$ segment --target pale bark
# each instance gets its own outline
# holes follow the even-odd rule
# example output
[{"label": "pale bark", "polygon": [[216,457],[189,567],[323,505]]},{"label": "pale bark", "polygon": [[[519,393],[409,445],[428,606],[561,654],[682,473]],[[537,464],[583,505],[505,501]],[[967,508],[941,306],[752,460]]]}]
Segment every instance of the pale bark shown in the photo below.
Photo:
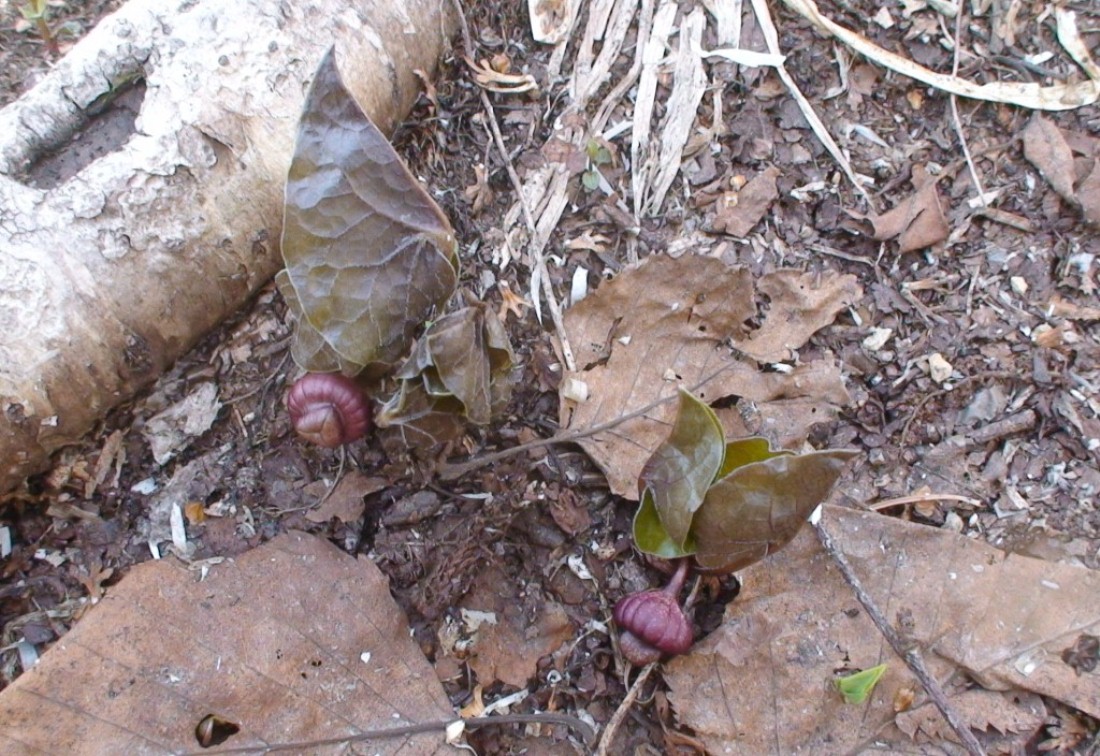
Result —
[{"label": "pale bark", "polygon": [[[450,0],[172,0],[133,0],[83,39],[36,88],[0,112],[0,491],[9,489],[45,466],[51,452],[82,437],[105,412],[147,384],[203,334],[236,309],[281,266],[278,250],[283,187],[304,94],[320,57],[333,43],[348,86],[379,126],[389,133],[411,105],[420,87],[414,69],[431,69],[445,47],[453,19]],[[85,121],[91,104],[133,77],[144,79],[146,92],[133,134],[125,144],[51,190],[34,189],[18,179],[42,151],[62,146]]]}]

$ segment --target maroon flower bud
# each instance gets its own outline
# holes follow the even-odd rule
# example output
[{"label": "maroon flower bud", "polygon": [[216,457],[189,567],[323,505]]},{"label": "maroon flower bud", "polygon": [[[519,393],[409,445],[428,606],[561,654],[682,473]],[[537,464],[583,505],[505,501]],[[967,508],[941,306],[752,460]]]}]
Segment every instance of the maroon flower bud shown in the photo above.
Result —
[{"label": "maroon flower bud", "polygon": [[623,631],[620,640],[620,646],[627,659],[637,666],[642,666],[658,659],[663,655],[675,655],[683,653],[689,649],[693,640],[693,629],[679,604],[678,595],[687,573],[688,559],[680,562],[670,584],[663,589],[646,591],[626,596],[616,604],[613,615],[616,622]]},{"label": "maroon flower bud", "polygon": [[651,663],[659,661],[663,654],[661,650],[647,643],[629,631],[623,630],[620,635],[619,641],[620,649],[624,657],[632,664],[639,667],[643,667]]},{"label": "maroon flower bud", "polygon": [[340,374],[309,373],[297,381],[288,394],[287,403],[291,420],[296,432],[305,439],[326,448],[334,448],[362,437],[366,434],[371,422],[370,406],[363,392],[355,382]]}]

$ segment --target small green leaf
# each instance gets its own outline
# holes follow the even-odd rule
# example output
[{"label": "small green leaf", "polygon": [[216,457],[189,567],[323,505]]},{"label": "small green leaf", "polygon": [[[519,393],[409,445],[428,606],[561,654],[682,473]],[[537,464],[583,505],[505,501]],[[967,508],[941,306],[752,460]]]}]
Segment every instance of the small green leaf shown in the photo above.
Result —
[{"label": "small green leaf", "polygon": [[741,569],[780,549],[791,541],[815,507],[825,499],[846,463],[857,453],[850,450],[832,450],[799,455],[783,454],[739,467],[711,486],[691,525],[697,546],[696,561],[705,568],[728,571]]},{"label": "small green leaf", "polygon": [[716,415],[707,404],[681,388],[678,412],[669,436],[654,452],[642,469],[639,482],[640,490],[651,492],[655,509],[667,534],[680,549],[685,549],[693,519],[722,464],[725,448],[724,433]]},{"label": "small green leaf", "polygon": [[879,665],[845,677],[838,677],[833,680],[847,703],[852,704],[861,704],[867,699],[887,669],[886,663]]},{"label": "small green leaf", "polygon": [[595,169],[586,170],[582,175],[582,185],[589,191],[593,191],[597,189],[599,185],[600,173]]},{"label": "small green leaf", "polygon": [[716,480],[721,480],[738,468],[752,463],[766,460],[778,456],[788,455],[793,453],[785,450],[771,450],[769,442],[761,437],[751,437],[727,442],[722,466],[716,476]]},{"label": "small green leaf", "polygon": [[653,501],[652,492],[648,489],[643,492],[641,502],[633,523],[633,532],[635,543],[640,550],[654,556],[666,559],[673,559],[694,554],[693,544],[689,544],[687,548],[682,548],[675,543],[662,524]]}]

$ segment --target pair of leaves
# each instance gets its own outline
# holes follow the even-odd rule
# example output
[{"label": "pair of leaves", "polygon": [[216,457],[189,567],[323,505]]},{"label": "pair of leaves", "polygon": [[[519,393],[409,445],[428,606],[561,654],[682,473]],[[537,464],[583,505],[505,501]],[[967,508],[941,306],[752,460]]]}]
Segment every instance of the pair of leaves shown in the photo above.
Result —
[{"label": "pair of leaves", "polygon": [[514,354],[503,326],[495,314],[484,303],[474,303],[434,322],[426,331],[407,360],[395,373],[400,385],[397,394],[382,408],[377,420],[379,427],[402,426],[409,441],[418,446],[443,442],[461,434],[463,417],[476,425],[485,425],[507,405],[511,391],[510,375],[514,362]]},{"label": "pair of leaves", "polygon": [[337,68],[332,48],[321,61],[305,103],[287,183],[282,249],[286,270],[279,287],[299,319],[293,354],[300,367],[315,372],[340,371],[353,376],[371,365],[392,366],[407,354],[416,331],[432,313],[442,308],[454,292],[458,275],[457,242],[445,214],[415,179],[388,142],[347,90]]},{"label": "pair of leaves", "polygon": [[681,390],[678,413],[669,436],[655,451],[643,468],[639,482],[641,503],[634,522],[634,538],[640,550],[666,559],[693,555],[701,567],[724,572],[739,570],[788,544],[816,506],[825,499],[847,461],[856,454],[851,450],[838,450],[801,454],[771,449],[767,441],[758,437],[728,441],[714,410],[687,391]]}]

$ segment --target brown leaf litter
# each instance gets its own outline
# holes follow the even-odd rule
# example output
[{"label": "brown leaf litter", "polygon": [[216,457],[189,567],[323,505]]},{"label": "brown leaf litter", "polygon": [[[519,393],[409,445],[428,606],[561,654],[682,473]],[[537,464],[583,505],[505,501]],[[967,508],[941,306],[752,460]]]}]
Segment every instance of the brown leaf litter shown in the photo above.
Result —
[{"label": "brown leaf litter", "polygon": [[[953,737],[903,662],[894,655],[808,527],[788,548],[742,572],[743,593],[727,609],[725,623],[687,655],[671,661],[666,676],[680,721],[700,733],[711,750],[786,751],[810,747],[837,753],[884,742],[897,750]],[[938,679],[947,681],[952,704],[984,738],[996,740],[997,733],[1021,733],[1026,740],[1045,722],[1045,707],[1037,693],[1095,716],[1100,715],[1100,691],[1091,677],[1079,675],[1060,655],[1082,633],[1100,629],[1100,575],[1088,569],[1008,554],[952,532],[829,505],[822,519],[877,605],[910,641],[925,649],[925,661]],[[889,668],[865,705],[847,705],[830,684],[834,675],[883,663]],[[917,691],[916,701],[899,707],[911,695],[905,691]],[[963,669],[978,688],[956,673]]]},{"label": "brown leaf litter", "polygon": [[[8,753],[32,748],[52,752],[100,754],[105,744],[122,753],[196,751],[196,725],[211,712],[240,728],[226,746],[263,746],[360,734],[365,730],[452,718],[454,713],[431,667],[409,635],[404,615],[390,597],[387,578],[367,559],[354,559],[319,538],[291,532],[233,560],[197,571],[172,560],[139,564],[43,659],[0,694],[1,743]],[[396,746],[420,753],[451,752],[440,732],[363,742],[365,747],[390,751]]]},{"label": "brown leaf litter", "polygon": [[[740,401],[737,408],[718,411],[728,437],[764,434],[778,447],[801,446],[813,424],[827,420],[849,400],[837,364],[828,354],[798,359],[797,350],[863,293],[853,277],[780,270],[764,275],[754,288],[750,273],[713,258],[687,255],[680,258],[652,257],[622,273],[565,313],[570,341],[577,346],[578,372],[565,374],[560,407],[562,427],[574,430],[593,428],[641,409],[662,398],[674,396],[682,384],[710,403],[723,399]],[[606,474],[612,492],[636,500],[638,475],[645,461],[664,437],[675,406],[667,402],[644,414],[578,441]],[[770,298],[770,307],[758,313],[757,296]],[[760,317],[758,327],[745,324]]]}]

